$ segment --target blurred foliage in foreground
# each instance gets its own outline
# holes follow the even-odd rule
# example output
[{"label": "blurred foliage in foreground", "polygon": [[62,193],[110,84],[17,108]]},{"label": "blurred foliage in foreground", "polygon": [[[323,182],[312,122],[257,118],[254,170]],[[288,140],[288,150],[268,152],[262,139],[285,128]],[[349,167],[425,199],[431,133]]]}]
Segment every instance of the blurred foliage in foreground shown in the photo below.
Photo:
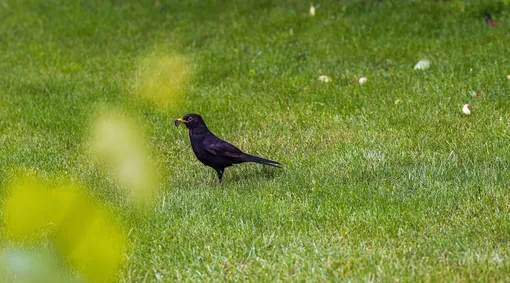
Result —
[{"label": "blurred foliage in foreground", "polygon": [[[48,181],[39,177],[26,175],[20,175],[10,185],[7,197],[4,202],[3,212],[5,220],[5,237],[13,242],[28,245],[32,244],[36,245],[43,239],[47,239],[51,242],[58,253],[86,278],[94,282],[111,280],[117,273],[123,260],[123,256],[127,248],[127,239],[120,226],[116,223],[115,216],[95,199],[86,193],[82,186],[64,181]],[[47,264],[42,260],[40,264]]]}]

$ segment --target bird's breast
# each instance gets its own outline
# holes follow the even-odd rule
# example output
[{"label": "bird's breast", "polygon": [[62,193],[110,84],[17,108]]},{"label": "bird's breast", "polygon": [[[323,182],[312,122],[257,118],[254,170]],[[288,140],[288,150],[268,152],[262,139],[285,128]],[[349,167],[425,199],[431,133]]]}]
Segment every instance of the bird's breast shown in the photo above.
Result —
[{"label": "bird's breast", "polygon": [[205,150],[203,142],[204,142],[204,135],[199,135],[190,133],[190,138],[192,149],[196,156],[200,161],[204,162],[205,159],[207,154],[208,154]]}]

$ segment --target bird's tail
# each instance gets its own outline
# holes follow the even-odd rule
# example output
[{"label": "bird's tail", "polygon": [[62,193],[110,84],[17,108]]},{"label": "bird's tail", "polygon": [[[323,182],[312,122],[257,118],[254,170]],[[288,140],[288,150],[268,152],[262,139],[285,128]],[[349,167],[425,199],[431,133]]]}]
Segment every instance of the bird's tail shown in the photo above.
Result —
[{"label": "bird's tail", "polygon": [[281,168],[280,163],[278,162],[267,159],[262,158],[260,157],[249,155],[248,156],[246,160],[248,162],[254,162],[265,165]]}]

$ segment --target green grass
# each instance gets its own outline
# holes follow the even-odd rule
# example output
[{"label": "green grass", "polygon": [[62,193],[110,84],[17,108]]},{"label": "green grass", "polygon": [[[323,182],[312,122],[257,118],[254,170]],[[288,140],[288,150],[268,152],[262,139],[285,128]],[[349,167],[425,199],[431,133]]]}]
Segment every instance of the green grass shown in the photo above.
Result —
[{"label": "green grass", "polygon": [[[508,281],[510,272],[510,123],[509,41],[510,5],[488,1],[321,1],[315,17],[308,16],[309,1],[162,1],[162,7],[154,7],[154,1],[68,1],[0,0],[0,185],[4,188],[18,169],[25,168],[46,176],[68,177],[89,187],[90,192],[114,209],[129,236],[130,247],[119,280],[124,281],[280,281],[397,281],[462,281],[469,280]],[[91,121],[101,107],[116,108],[137,121],[163,177],[163,190],[151,208],[140,214],[116,188],[116,182],[92,161],[86,147]],[[201,113],[212,131],[246,151],[282,162],[283,171],[247,163],[226,170],[223,187],[216,187],[214,171],[197,162],[190,148],[187,131],[173,128],[172,120],[189,112]],[[136,97],[135,75],[139,62],[156,49],[185,56],[190,64],[191,78],[186,87],[186,103],[164,111]],[[414,72],[413,65],[424,57],[431,59],[430,70]],[[486,10],[491,11],[497,27],[487,26],[482,17]],[[462,115],[461,108],[464,103],[472,104],[472,116]],[[321,75],[329,75],[333,81],[326,85],[316,79]],[[482,89],[483,97],[472,97],[469,91]],[[357,81],[363,75],[369,79],[361,88]],[[306,60],[297,58],[297,53],[306,54]]]}]

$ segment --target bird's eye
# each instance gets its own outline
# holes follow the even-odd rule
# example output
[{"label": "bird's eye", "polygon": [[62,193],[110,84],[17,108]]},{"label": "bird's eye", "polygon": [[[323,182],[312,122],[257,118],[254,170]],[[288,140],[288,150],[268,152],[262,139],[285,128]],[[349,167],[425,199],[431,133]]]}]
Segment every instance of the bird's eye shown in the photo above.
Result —
[{"label": "bird's eye", "polygon": [[188,121],[192,121],[193,119],[193,117],[189,117],[188,120]]}]

